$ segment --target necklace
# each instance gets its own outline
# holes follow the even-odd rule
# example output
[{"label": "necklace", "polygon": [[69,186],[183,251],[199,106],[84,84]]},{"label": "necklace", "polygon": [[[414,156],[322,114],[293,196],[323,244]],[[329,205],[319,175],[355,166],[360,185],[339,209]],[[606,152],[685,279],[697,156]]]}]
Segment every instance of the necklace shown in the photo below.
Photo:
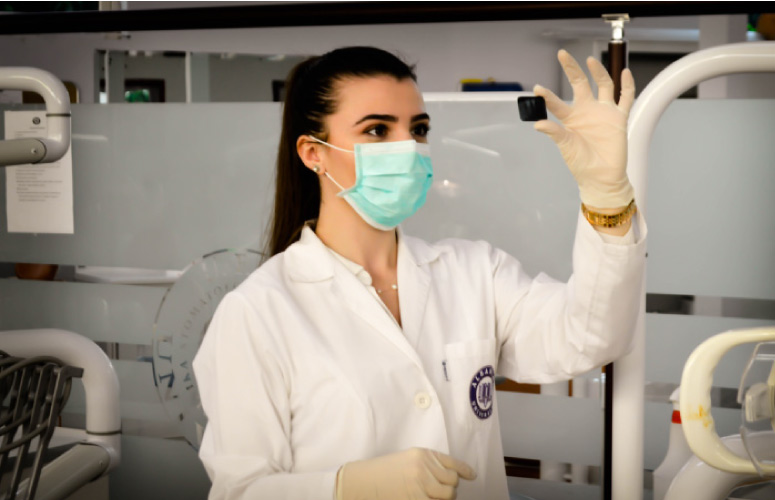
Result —
[{"label": "necklace", "polygon": [[[390,288],[395,291],[399,290],[397,284],[392,284]],[[375,289],[378,294],[382,294],[385,290],[380,289],[375,287]]]}]

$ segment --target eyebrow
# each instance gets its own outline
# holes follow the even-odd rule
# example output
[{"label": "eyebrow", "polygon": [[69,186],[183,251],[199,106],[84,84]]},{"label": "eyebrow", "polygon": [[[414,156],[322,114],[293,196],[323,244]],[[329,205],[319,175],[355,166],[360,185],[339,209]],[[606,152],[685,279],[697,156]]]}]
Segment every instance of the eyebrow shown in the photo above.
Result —
[{"label": "eyebrow", "polygon": [[[397,117],[392,115],[378,114],[372,114],[364,116],[353,125],[356,126],[363,122],[367,120],[377,120],[389,122],[393,122],[394,123],[398,121]],[[430,116],[426,113],[422,113],[412,117],[411,120],[412,123],[423,120],[430,120]]]}]

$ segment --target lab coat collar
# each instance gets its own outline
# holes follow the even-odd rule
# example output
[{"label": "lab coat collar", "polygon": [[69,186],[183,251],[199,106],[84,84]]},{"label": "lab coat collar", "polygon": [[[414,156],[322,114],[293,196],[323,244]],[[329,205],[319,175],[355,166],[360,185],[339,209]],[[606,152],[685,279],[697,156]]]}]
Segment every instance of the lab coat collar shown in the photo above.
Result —
[{"label": "lab coat collar", "polygon": [[329,279],[334,276],[334,258],[308,224],[304,226],[298,241],[288,247],[284,253],[284,262],[287,275],[294,281],[301,282],[317,282]]},{"label": "lab coat collar", "polygon": [[[304,226],[299,241],[291,245],[285,252],[284,258],[287,275],[293,280],[299,282],[318,282],[333,278],[335,268],[334,257],[317,236],[309,225]],[[399,255],[404,256],[415,266],[423,266],[437,259],[439,255],[439,250],[420,239],[406,236],[399,225],[398,229]]]}]

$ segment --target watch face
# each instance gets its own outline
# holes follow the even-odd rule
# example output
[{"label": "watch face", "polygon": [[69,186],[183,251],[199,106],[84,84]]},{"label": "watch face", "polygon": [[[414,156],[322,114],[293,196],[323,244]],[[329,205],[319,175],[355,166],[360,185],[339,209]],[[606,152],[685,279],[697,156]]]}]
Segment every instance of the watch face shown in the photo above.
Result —
[{"label": "watch face", "polygon": [[203,339],[216,308],[224,296],[239,285],[261,262],[262,254],[249,250],[234,251],[224,250],[209,254],[191,264],[168,290],[161,303],[155,319],[153,341],[153,369],[155,386],[169,417],[179,425],[180,432],[195,449],[199,448],[206,420],[201,404],[191,363]]}]

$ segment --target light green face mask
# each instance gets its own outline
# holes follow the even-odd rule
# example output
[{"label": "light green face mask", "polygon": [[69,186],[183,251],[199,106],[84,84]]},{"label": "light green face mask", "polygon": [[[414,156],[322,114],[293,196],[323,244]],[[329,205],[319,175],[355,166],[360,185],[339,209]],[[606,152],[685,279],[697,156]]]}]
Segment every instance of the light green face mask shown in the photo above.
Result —
[{"label": "light green face mask", "polygon": [[352,187],[345,189],[326,172],[325,175],[341,190],[337,196],[343,197],[368,224],[380,230],[392,230],[407,218],[414,214],[425,202],[427,193],[432,183],[433,174],[429,146],[412,140],[391,142],[355,144],[354,151],[343,149],[311,136],[309,138],[338,150],[355,154],[356,181]]}]

